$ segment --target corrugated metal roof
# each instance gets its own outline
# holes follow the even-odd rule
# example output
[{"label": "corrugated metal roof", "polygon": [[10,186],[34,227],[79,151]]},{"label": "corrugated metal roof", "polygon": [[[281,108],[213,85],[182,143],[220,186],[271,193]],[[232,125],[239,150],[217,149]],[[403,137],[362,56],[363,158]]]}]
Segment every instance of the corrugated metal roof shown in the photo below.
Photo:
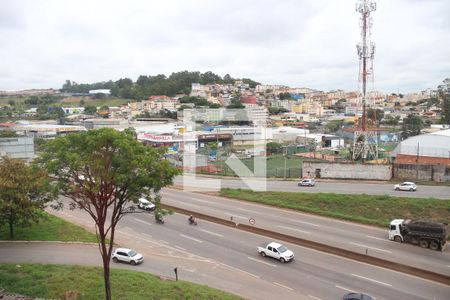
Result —
[{"label": "corrugated metal roof", "polygon": [[422,156],[450,158],[450,130],[444,130],[440,132],[445,134],[439,134],[435,133],[422,135],[411,137],[401,142],[392,152],[392,156],[396,156],[398,154],[415,155]]},{"label": "corrugated metal roof", "polygon": [[446,129],[448,130],[440,130],[429,134],[436,135],[450,136],[450,129]]}]

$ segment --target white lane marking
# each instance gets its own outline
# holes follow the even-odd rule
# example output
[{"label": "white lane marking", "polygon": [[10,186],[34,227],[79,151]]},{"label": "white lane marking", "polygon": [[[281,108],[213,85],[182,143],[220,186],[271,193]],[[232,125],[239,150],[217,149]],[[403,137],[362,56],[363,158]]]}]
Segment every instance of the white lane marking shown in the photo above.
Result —
[{"label": "white lane marking", "polygon": [[355,274],[351,274],[352,276],[367,280],[372,282],[379,283],[379,284],[391,287],[393,286],[390,284],[379,281],[378,281],[374,279],[369,278]]},{"label": "white lane marking", "polygon": [[176,245],[174,247],[183,251],[186,251],[186,249]]},{"label": "white lane marking", "polygon": [[353,292],[353,290],[347,288],[337,285],[335,285],[335,287],[349,292]]},{"label": "white lane marking", "polygon": [[248,217],[237,215],[233,213],[225,212],[225,214],[230,216],[246,219],[248,219]]},{"label": "white lane marking", "polygon": [[293,289],[289,287],[279,283],[275,282],[272,282],[276,285],[292,291]]},{"label": "white lane marking", "polygon": [[152,238],[152,236],[148,234],[144,233],[141,233],[141,235],[143,235],[149,238]]},{"label": "white lane marking", "polygon": [[307,296],[309,297],[316,300],[321,300],[323,299],[310,295]]},{"label": "white lane marking", "polygon": [[366,245],[361,244],[352,242],[349,243],[351,244],[362,247],[375,250],[378,251],[389,253],[391,253],[391,251],[377,248],[368,246]]},{"label": "white lane marking", "polygon": [[294,219],[288,218],[287,220],[294,222],[299,223],[305,224],[317,227],[323,227],[320,225],[308,222],[295,220]]},{"label": "white lane marking", "polygon": [[228,265],[224,263],[221,263],[222,265],[235,270],[239,271],[248,275],[254,277],[258,279],[260,279],[260,276],[252,274],[253,273],[248,272],[238,268],[236,268],[232,266]]},{"label": "white lane marking", "polygon": [[150,223],[136,218],[132,218],[136,221],[147,225],[153,225]]},{"label": "white lane marking", "polygon": [[190,236],[182,234],[179,235],[183,237],[197,242],[201,243],[204,242],[200,240]]},{"label": "white lane marking", "polygon": [[253,261],[261,263],[269,266],[276,267],[276,265],[265,262],[258,259],[252,258],[253,257],[248,257],[248,259],[253,260]]},{"label": "white lane marking", "polygon": [[169,244],[169,242],[162,240],[160,240],[158,241],[164,244]]},{"label": "white lane marking", "polygon": [[299,232],[307,234],[310,234],[310,232],[301,230],[295,228],[284,226],[278,225],[277,227],[286,229]]},{"label": "white lane marking", "polygon": [[376,237],[368,235],[366,235],[366,237],[378,240],[385,241],[389,241],[389,240]]},{"label": "white lane marking", "polygon": [[223,235],[218,233],[212,232],[204,229],[200,229],[200,231],[216,236],[221,237],[223,237]]}]

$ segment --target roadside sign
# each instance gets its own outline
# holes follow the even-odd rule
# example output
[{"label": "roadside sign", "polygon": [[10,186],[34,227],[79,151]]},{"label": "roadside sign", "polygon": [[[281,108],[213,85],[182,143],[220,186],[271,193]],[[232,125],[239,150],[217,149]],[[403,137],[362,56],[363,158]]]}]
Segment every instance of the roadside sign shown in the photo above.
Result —
[{"label": "roadside sign", "polygon": [[253,225],[254,225],[256,221],[255,220],[254,218],[250,218],[249,221],[250,224]]}]

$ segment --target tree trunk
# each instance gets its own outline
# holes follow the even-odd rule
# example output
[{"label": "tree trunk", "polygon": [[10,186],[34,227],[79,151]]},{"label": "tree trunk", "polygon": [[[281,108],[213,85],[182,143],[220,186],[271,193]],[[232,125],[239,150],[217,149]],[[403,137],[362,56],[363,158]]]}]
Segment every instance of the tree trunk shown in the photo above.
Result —
[{"label": "tree trunk", "polygon": [[104,274],[105,292],[105,299],[108,300],[112,300],[111,295],[110,276],[110,263],[108,255],[103,255],[103,262]]}]

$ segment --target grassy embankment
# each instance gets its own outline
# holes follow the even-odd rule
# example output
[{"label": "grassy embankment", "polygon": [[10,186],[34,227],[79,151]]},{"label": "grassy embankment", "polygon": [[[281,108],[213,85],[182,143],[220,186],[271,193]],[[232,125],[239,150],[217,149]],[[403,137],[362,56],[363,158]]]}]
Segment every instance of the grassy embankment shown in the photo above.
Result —
[{"label": "grassy embankment", "polygon": [[450,223],[450,201],[430,198],[426,199],[420,198],[394,197],[383,195],[353,195],[326,193],[305,193],[283,192],[255,192],[250,190],[230,189],[222,189],[220,193],[221,196],[285,208],[335,218],[384,227],[388,225],[391,220],[396,218],[429,219]]},{"label": "grassy embankment", "polygon": [[[34,240],[43,241],[63,241],[67,242],[71,241],[84,242],[97,242],[96,235],[78,226],[43,211],[41,218],[38,223],[34,223],[30,226],[22,227],[24,226],[14,226],[14,240],[19,240],[30,241]],[[0,227],[0,240],[9,240],[9,228],[8,224],[3,224]]]},{"label": "grassy embankment", "polygon": [[[72,291],[79,297],[76,299],[104,299],[103,269],[98,267],[90,267],[59,265],[24,264],[19,266],[12,264],[0,264],[0,290],[4,289],[9,292],[49,299],[61,299],[66,291]],[[231,294],[204,286],[181,281],[163,280],[151,274],[118,269],[111,269],[112,299],[221,299],[243,299]]]},{"label": "grassy embankment", "polygon": [[[63,298],[65,291],[74,291],[79,295],[79,299],[104,299],[104,292],[103,269],[98,267],[90,267],[59,265],[31,264],[25,264],[18,266],[14,264],[0,264],[0,290],[35,297],[54,299]],[[176,282],[162,280],[151,274],[139,272],[122,270],[113,268],[111,272],[111,282],[114,299],[242,299],[225,292],[204,286],[181,281]],[[15,235],[14,240],[64,241],[97,242],[95,235],[80,227],[50,214],[43,212],[42,217],[38,223],[28,227],[14,226]],[[4,223],[0,228],[0,240],[7,240],[9,236],[9,227]]]}]

